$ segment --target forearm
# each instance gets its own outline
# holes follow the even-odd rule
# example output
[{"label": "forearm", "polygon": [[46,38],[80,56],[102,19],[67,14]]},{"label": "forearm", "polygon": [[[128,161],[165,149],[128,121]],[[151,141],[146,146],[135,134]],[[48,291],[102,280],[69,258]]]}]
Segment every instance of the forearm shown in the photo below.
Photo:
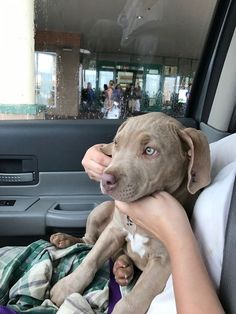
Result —
[{"label": "forearm", "polygon": [[169,251],[170,253],[174,290],[176,301],[177,313],[182,314],[210,314],[208,313],[216,314],[220,314],[224,313],[208,274],[204,264],[195,238],[192,232],[187,232],[189,233],[187,238],[179,244],[177,239],[176,246]]}]

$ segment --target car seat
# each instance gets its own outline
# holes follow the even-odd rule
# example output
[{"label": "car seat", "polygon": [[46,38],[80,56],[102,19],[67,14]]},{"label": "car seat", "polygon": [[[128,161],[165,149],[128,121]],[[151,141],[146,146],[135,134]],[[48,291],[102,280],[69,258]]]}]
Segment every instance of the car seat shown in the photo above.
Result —
[{"label": "car seat", "polygon": [[236,285],[236,269],[235,265],[236,257],[236,169],[236,134],[232,134],[210,145],[212,166],[212,183],[201,194],[196,202],[194,212],[192,224],[195,234],[198,239],[208,270],[218,292],[219,297],[224,308],[227,314],[236,314],[236,301],[235,297]]}]

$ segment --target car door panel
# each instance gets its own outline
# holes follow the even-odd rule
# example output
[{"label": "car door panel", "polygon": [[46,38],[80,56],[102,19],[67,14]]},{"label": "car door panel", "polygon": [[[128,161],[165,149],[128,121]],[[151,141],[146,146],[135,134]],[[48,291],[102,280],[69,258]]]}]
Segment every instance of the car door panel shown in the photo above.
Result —
[{"label": "car door panel", "polygon": [[[21,244],[28,243],[35,238],[47,237],[53,232],[65,230],[77,235],[83,234],[87,216],[92,209],[107,198],[101,194],[98,183],[94,182],[84,173],[81,161],[86,150],[93,144],[112,141],[115,132],[122,121],[114,121],[1,121],[0,126],[0,140],[2,144],[0,148],[0,182],[1,186],[0,207],[0,245],[6,245],[10,243]],[[35,180],[23,181],[30,173]],[[9,200],[13,203],[9,206]]]}]

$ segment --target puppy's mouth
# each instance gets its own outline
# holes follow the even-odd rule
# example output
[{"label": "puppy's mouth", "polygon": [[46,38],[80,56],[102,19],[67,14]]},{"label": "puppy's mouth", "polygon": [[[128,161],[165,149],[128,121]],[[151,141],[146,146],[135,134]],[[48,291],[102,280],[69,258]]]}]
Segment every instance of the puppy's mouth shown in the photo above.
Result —
[{"label": "puppy's mouth", "polygon": [[102,190],[102,193],[110,196],[115,200],[126,202],[132,202],[137,200],[138,199],[136,195],[133,193],[132,192],[130,193],[125,190],[121,191],[107,191]]},{"label": "puppy's mouth", "polygon": [[102,193],[110,196],[115,200],[117,200],[127,202],[131,202],[136,200],[139,198],[136,192],[136,190],[134,186],[130,184],[127,184],[122,187],[122,188],[118,186],[120,185],[115,184],[111,184],[108,186],[104,186],[103,182],[101,180],[100,185],[101,191]]}]

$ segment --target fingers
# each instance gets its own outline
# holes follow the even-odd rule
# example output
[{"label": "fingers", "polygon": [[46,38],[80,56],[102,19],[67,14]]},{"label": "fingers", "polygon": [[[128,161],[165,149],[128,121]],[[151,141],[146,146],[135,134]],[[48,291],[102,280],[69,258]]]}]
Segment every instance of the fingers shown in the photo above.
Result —
[{"label": "fingers", "polygon": [[121,201],[117,201],[116,199],[115,204],[115,205],[122,213],[129,214],[130,210],[131,212],[130,208],[132,207],[132,204],[130,203],[126,203]]},{"label": "fingers", "polygon": [[104,166],[91,159],[90,159],[88,163],[87,164],[83,164],[84,168],[85,168],[85,172],[88,174],[89,178],[96,181],[100,181],[103,171],[104,173],[105,168]]},{"label": "fingers", "polygon": [[169,199],[173,199],[173,198],[168,192],[164,191],[157,191],[155,192],[151,195],[151,196],[157,199],[161,199],[165,200],[164,199],[168,200]]},{"label": "fingers", "polygon": [[143,214],[141,209],[140,211],[140,200],[138,204],[137,201],[132,203],[127,203],[119,201],[115,201],[115,205],[118,209],[121,212],[126,215],[130,216],[134,223],[140,226],[143,226],[142,219]]},{"label": "fingers", "polygon": [[95,145],[88,149],[82,161],[82,164],[86,172],[90,178],[96,181],[100,181],[102,173],[103,173],[105,169],[109,164],[111,160],[111,158],[103,153],[104,152],[101,152],[100,148],[103,144],[97,144],[99,145]]}]

